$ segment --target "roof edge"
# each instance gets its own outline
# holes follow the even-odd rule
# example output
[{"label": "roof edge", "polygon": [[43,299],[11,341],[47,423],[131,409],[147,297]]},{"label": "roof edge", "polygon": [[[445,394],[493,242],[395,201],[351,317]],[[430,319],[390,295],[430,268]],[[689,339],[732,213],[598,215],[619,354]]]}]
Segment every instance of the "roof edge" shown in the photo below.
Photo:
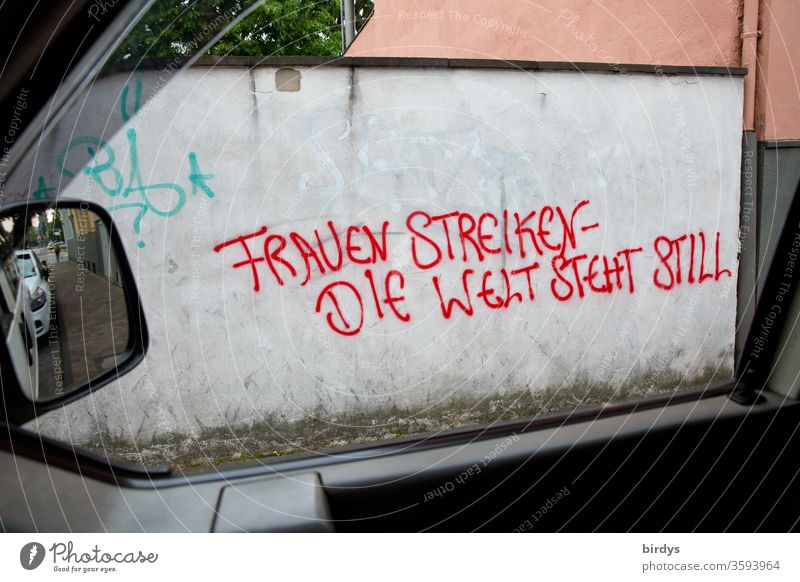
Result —
[{"label": "roof edge", "polygon": [[[665,75],[706,75],[743,76],[747,74],[747,67],[697,66],[679,65],[606,63],[596,62],[541,61],[407,57],[355,57],[339,56],[333,57],[311,56],[205,56],[197,59],[191,66],[198,67],[292,67],[372,67],[395,68],[438,68],[503,69],[507,70],[599,72],[624,75],[631,73]],[[134,65],[111,65],[105,72],[159,69],[180,62],[182,56],[142,60]]]}]

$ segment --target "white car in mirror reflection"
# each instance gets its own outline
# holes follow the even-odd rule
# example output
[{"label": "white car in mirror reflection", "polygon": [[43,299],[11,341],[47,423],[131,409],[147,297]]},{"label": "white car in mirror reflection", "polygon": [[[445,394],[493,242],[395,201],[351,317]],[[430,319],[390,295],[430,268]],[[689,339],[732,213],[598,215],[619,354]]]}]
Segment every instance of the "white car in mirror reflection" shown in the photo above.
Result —
[{"label": "white car in mirror reflection", "polygon": [[14,252],[15,262],[20,275],[23,279],[30,298],[30,309],[33,319],[36,337],[40,338],[47,333],[49,326],[49,320],[51,309],[51,292],[48,284],[49,270],[41,262],[37,255],[32,250],[18,250]]}]

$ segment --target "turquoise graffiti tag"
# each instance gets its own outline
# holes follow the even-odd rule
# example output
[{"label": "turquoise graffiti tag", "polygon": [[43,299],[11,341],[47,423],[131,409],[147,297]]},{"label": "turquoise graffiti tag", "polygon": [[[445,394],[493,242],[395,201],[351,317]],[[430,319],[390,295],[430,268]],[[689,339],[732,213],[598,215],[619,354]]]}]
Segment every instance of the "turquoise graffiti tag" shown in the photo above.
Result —
[{"label": "turquoise graffiti tag", "polygon": [[[82,136],[73,139],[61,150],[56,160],[57,169],[65,177],[73,177],[77,174],[67,167],[67,158],[70,152],[85,150],[90,162],[80,171],[87,176],[107,195],[116,200],[108,209],[112,212],[133,208],[136,212],[133,224],[134,231],[140,238],[142,221],[149,215],[165,218],[177,215],[184,207],[187,196],[186,191],[181,185],[171,182],[145,184],[142,179],[139,164],[139,154],[136,128],[126,130],[127,153],[129,162],[127,177],[118,166],[118,158],[114,149],[101,138],[93,136]],[[214,174],[202,173],[196,152],[188,152],[189,173],[188,179],[193,197],[200,193],[212,199],[215,194],[208,182],[214,178]],[[126,109],[130,87],[126,84],[120,95],[120,112],[123,121],[127,122],[131,117]],[[141,82],[138,78],[135,82],[133,110],[134,115],[139,110],[141,94]],[[39,178],[40,191],[45,190],[43,178]],[[146,244],[139,238],[137,245],[142,249]]]}]

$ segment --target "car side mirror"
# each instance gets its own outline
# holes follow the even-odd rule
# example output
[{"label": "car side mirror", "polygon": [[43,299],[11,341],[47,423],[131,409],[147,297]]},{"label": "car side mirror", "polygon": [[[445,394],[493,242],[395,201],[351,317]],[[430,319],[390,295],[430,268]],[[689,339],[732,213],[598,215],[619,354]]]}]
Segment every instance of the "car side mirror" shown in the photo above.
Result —
[{"label": "car side mirror", "polygon": [[[0,371],[2,375],[0,419],[12,424],[21,424],[43,413],[78,399],[105,385],[141,362],[146,352],[148,336],[135,281],[110,214],[98,204],[62,199],[55,203],[34,201],[0,208],[0,324],[5,340],[0,347]],[[36,242],[49,234],[58,233],[59,260],[48,260],[53,250]]]}]

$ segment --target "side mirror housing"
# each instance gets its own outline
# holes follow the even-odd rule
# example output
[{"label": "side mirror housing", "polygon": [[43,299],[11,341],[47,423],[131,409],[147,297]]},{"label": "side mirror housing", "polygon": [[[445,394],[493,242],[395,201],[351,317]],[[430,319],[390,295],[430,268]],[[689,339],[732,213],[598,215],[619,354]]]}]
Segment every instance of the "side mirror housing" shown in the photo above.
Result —
[{"label": "side mirror housing", "polygon": [[[130,370],[143,360],[148,344],[147,329],[134,278],[112,219],[105,209],[95,203],[61,199],[56,202],[28,202],[0,208],[0,321],[5,340],[0,347],[0,368],[2,376],[0,419],[10,424],[22,424],[41,414],[83,397]],[[47,246],[33,244],[40,232],[59,232],[55,246],[60,248],[58,260],[49,256],[56,251]]]}]

